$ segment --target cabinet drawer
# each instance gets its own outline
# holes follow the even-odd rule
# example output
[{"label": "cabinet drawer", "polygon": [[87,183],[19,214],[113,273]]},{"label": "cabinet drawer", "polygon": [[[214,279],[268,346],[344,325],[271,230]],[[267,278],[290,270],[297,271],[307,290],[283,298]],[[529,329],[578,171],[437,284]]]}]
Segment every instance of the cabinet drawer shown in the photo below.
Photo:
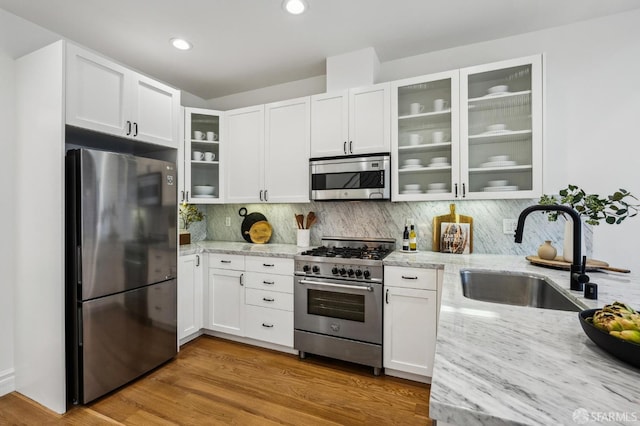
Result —
[{"label": "cabinet drawer", "polygon": [[272,257],[254,256],[246,256],[245,260],[246,266],[246,271],[261,272],[284,275],[293,275],[294,271],[294,263],[293,259]]},{"label": "cabinet drawer", "polygon": [[223,269],[240,270],[245,270],[245,261],[244,256],[240,255],[228,254],[210,253],[208,258],[209,262],[209,268]]},{"label": "cabinet drawer", "polygon": [[246,306],[245,315],[246,336],[251,338],[285,346],[293,348],[293,312],[285,311],[254,306]]},{"label": "cabinet drawer", "polygon": [[293,293],[293,283],[294,279],[293,275],[282,275],[268,274],[253,272],[247,272],[245,275],[245,284],[247,288],[252,288],[256,289],[281,292],[286,293]]},{"label": "cabinet drawer", "polygon": [[248,305],[252,305],[293,312],[293,295],[288,293],[281,293],[273,291],[267,291],[248,288],[245,292],[245,303]]},{"label": "cabinet drawer", "polygon": [[388,266],[384,266],[384,280],[385,286],[389,286],[420,289],[429,290],[437,290],[438,270],[434,269],[413,268]]}]

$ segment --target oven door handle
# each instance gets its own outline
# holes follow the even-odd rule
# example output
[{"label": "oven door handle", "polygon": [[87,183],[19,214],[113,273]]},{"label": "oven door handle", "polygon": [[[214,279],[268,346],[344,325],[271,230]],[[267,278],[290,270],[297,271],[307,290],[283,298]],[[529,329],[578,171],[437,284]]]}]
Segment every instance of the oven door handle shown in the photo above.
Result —
[{"label": "oven door handle", "polygon": [[298,281],[301,284],[308,284],[325,286],[332,287],[348,289],[359,290],[366,290],[370,292],[374,292],[374,288],[371,286],[361,286],[355,285],[339,284],[322,282],[316,281],[311,281],[302,279]]}]

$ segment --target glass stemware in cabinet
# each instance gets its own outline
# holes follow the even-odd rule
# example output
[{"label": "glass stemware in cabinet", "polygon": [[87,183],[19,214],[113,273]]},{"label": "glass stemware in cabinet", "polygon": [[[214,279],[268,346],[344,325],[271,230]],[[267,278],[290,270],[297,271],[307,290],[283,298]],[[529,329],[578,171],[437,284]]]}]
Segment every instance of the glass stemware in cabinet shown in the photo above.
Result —
[{"label": "glass stemware in cabinet", "polygon": [[395,168],[398,177],[392,181],[394,197],[399,200],[412,200],[442,198],[450,198],[453,192],[453,178],[458,160],[457,137],[457,115],[456,110],[458,97],[456,76],[449,73],[415,78],[394,82],[392,100],[394,119],[392,125],[392,145],[395,156]]}]

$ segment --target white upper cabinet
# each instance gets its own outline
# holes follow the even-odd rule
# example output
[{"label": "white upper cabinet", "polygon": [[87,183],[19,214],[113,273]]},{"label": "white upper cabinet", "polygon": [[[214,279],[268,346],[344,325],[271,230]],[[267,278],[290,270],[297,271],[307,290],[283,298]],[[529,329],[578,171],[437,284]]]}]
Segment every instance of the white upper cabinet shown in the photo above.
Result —
[{"label": "white upper cabinet", "polygon": [[392,197],[394,201],[516,198],[535,198],[541,194],[542,176],[542,89],[541,57],[540,55],[392,82],[392,125],[393,169],[398,174],[392,181]]},{"label": "white upper cabinet", "polygon": [[397,154],[392,156],[392,170],[397,171],[397,177],[392,180],[392,197],[394,201],[429,200],[433,199],[454,198],[460,169],[459,148],[459,93],[458,70],[454,71],[407,79],[392,83],[392,151]]},{"label": "white upper cabinet", "polygon": [[311,97],[311,157],[319,157],[388,152],[390,151],[390,87],[389,82],[372,86],[347,90],[342,92],[315,95]]},{"label": "white upper cabinet", "polygon": [[310,128],[310,97],[305,97],[297,99],[265,105],[265,158],[264,195],[265,201],[274,202],[309,202],[309,172]]},{"label": "white upper cabinet", "polygon": [[226,137],[227,141],[226,186],[226,201],[230,203],[244,203],[264,201],[263,177],[264,173],[264,105],[255,106],[228,111],[226,113],[227,132]]},{"label": "white upper cabinet", "polygon": [[218,203],[224,201],[223,163],[226,153],[223,149],[225,138],[223,132],[223,115],[221,111],[193,108],[184,108],[184,113],[183,172],[183,179],[184,187],[179,195],[179,200],[200,204]]},{"label": "white upper cabinet", "polygon": [[309,202],[309,143],[310,123],[309,98],[305,97],[286,101],[228,111],[225,116],[226,124],[226,146],[225,175],[226,187],[225,201],[231,203],[268,202]]},{"label": "white upper cabinet", "polygon": [[177,90],[137,73],[100,56],[68,43],[67,48],[66,101],[66,124],[113,135],[176,148],[179,142],[180,94]]},{"label": "white upper cabinet", "polygon": [[542,55],[528,57],[462,69],[460,73],[461,89],[461,147],[462,171],[460,180],[463,187],[462,197],[474,199],[501,198],[537,198],[542,192]]}]

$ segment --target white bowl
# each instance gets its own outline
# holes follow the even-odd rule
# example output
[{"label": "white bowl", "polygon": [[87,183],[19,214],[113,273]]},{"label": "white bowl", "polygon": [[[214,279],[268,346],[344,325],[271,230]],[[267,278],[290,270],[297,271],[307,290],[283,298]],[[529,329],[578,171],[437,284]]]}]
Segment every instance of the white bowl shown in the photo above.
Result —
[{"label": "white bowl", "polygon": [[420,159],[406,159],[403,164],[407,166],[416,166],[421,164],[421,163]]},{"label": "white bowl", "polygon": [[496,156],[490,156],[489,158],[489,162],[502,162],[509,161],[509,155],[498,155]]},{"label": "white bowl", "polygon": [[508,180],[491,180],[493,181],[489,181],[488,184],[491,187],[503,187],[508,186]]},{"label": "white bowl", "polygon": [[421,189],[421,185],[419,184],[406,184],[402,187],[407,191],[416,191]]},{"label": "white bowl", "polygon": [[434,164],[444,164],[448,162],[448,161],[447,157],[434,157],[431,159],[431,163]]},{"label": "white bowl", "polygon": [[491,132],[502,131],[506,130],[506,125],[504,124],[494,124],[487,126],[487,131]]},{"label": "white bowl", "polygon": [[431,183],[429,184],[428,185],[428,189],[431,190],[441,190],[446,189],[446,183]]},{"label": "white bowl", "polygon": [[490,94],[503,93],[508,92],[508,86],[506,85],[497,85],[488,89],[488,93]]},{"label": "white bowl", "polygon": [[203,185],[197,185],[193,187],[194,194],[199,195],[214,195],[215,190],[215,186]]}]

